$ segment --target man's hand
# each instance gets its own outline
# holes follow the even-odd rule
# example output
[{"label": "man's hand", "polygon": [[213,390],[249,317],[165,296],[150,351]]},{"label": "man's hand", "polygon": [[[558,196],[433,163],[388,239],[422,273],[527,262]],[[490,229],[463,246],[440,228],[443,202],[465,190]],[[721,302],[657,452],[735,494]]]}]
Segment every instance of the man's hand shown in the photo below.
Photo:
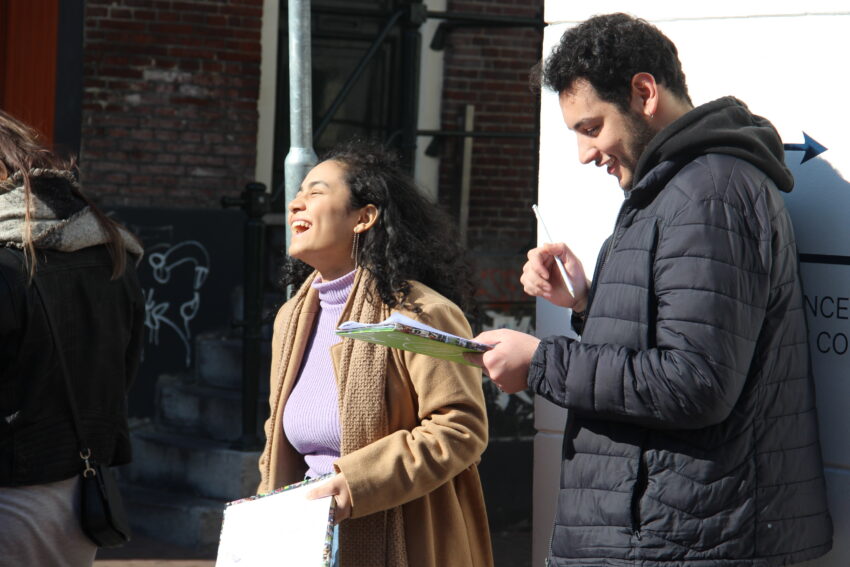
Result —
[{"label": "man's hand", "polygon": [[[571,308],[578,312],[584,311],[587,305],[588,283],[583,266],[580,261],[570,249],[564,243],[555,243],[542,245],[529,251],[527,256],[528,260],[523,268],[523,273],[520,279],[525,293],[531,296],[542,297],[554,304],[562,307]],[[562,260],[575,292],[575,296],[570,294],[562,277],[555,261],[556,256]]]},{"label": "man's hand", "polygon": [[321,484],[307,494],[307,498],[311,500],[329,496],[333,496],[336,503],[334,515],[334,525],[338,524],[342,521],[349,518],[351,514],[351,496],[344,474],[340,473]]},{"label": "man's hand", "polygon": [[498,329],[484,332],[472,339],[479,342],[496,346],[492,349],[483,353],[464,353],[465,358],[470,362],[484,369],[484,373],[494,381],[501,390],[507,393],[514,393],[527,389],[527,381],[528,369],[533,355],[540,341],[535,337],[520,332],[507,329]]}]

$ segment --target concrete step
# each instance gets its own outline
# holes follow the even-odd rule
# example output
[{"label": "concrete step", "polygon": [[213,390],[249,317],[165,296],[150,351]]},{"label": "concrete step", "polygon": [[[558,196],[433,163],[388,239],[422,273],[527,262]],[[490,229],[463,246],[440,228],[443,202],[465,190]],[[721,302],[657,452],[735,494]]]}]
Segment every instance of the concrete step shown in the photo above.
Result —
[{"label": "concrete step", "polygon": [[[156,384],[156,407],[158,424],[182,433],[191,433],[219,441],[235,441],[242,437],[242,391],[218,388],[190,383],[187,375],[162,375]],[[268,392],[258,394],[257,405],[257,433],[262,436],[262,426],[269,414]]]},{"label": "concrete step", "polygon": [[192,549],[211,553],[217,550],[224,509],[226,501],[202,498],[177,491],[168,491],[141,487],[121,482],[121,489],[134,537],[142,536]]},{"label": "concrete step", "polygon": [[[227,335],[220,333],[206,333],[198,336],[195,340],[196,361],[194,366],[195,372],[195,380],[196,384],[241,391],[242,387],[242,337]],[[268,393],[270,359],[271,355],[270,341],[264,341],[261,345],[260,362],[260,370],[257,378],[260,391]]]},{"label": "concrete step", "polygon": [[242,451],[232,448],[231,444],[163,430],[155,425],[146,425],[134,429],[131,433],[133,448],[133,462],[122,469],[122,478],[130,484],[176,491],[201,497],[229,501],[253,495],[259,482],[259,473],[257,465],[261,450]]}]

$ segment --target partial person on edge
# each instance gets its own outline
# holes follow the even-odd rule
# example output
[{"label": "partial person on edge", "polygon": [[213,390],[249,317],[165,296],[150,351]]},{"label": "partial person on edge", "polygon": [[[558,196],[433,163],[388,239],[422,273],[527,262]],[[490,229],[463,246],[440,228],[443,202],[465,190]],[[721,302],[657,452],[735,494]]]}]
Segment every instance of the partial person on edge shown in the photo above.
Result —
[{"label": "partial person on edge", "polygon": [[19,566],[84,567],[92,564],[98,547],[81,531],[81,474],[85,467],[81,457],[60,360],[53,343],[46,312],[50,313],[67,366],[83,434],[95,463],[115,466],[131,462],[131,451],[127,418],[127,393],[137,373],[142,349],[145,307],[135,268],[143,249],[135,236],[109,218],[80,191],[73,163],[60,158],[43,146],[35,130],[0,110],[0,564]]}]

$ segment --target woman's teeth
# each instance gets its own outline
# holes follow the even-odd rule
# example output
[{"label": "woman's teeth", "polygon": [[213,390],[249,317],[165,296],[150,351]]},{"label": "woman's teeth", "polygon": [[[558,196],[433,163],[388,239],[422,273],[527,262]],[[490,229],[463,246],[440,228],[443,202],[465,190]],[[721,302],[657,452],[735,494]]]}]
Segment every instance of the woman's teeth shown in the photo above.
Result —
[{"label": "woman's teeth", "polygon": [[304,232],[309,229],[311,225],[304,221],[296,221],[291,224],[292,231],[299,234]]}]

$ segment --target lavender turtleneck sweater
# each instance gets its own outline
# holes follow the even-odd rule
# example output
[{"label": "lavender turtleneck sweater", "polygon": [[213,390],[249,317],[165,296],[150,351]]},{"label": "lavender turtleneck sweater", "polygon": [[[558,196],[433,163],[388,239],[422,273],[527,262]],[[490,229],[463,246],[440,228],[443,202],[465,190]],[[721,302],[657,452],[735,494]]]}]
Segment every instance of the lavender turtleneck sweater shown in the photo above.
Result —
[{"label": "lavender turtleneck sweater", "polygon": [[308,467],[307,477],[314,477],[333,472],[333,463],[340,455],[340,432],[337,383],[330,354],[330,347],[342,340],[334,332],[335,328],[352,288],[355,272],[353,271],[343,277],[324,283],[318,276],[311,285],[319,291],[320,309],[309,339],[297,380],[283,412],[283,430],[291,445],[303,456]]}]

